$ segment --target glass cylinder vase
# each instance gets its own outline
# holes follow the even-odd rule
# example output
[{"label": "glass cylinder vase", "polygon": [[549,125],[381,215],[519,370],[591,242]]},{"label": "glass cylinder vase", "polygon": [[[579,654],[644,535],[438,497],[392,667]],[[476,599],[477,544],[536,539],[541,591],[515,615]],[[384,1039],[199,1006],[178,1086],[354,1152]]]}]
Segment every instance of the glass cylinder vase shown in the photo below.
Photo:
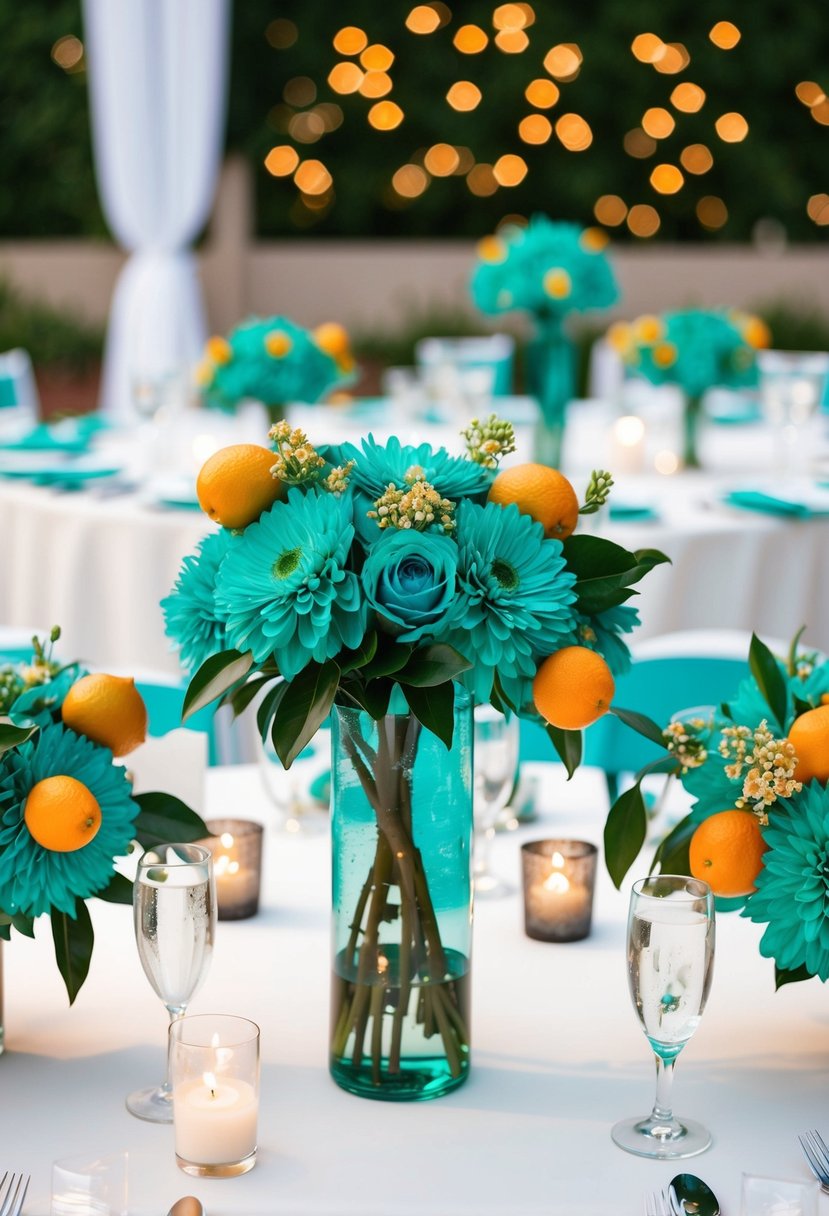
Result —
[{"label": "glass cylinder vase", "polygon": [[541,462],[557,468],[561,466],[567,406],[576,394],[576,358],[574,346],[559,317],[536,317],[535,333],[527,348],[527,383],[529,390],[537,399],[541,414],[540,425],[535,437],[535,458]]},{"label": "glass cylinder vase", "polygon": [[420,724],[401,699],[378,721],[358,709],[336,708],[332,713],[333,962],[330,1070],[337,1084],[356,1095],[387,1100],[418,1100],[438,1097],[463,1083],[469,1070],[469,1009],[471,929],[472,753],[472,716],[469,695],[456,686],[452,748]]}]

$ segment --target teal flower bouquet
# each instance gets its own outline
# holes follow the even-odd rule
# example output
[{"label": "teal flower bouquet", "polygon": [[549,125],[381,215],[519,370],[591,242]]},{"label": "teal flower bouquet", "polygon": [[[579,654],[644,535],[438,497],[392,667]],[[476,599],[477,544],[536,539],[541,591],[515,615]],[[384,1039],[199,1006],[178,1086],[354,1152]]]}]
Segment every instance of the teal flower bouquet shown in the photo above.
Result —
[{"label": "teal flower bouquet", "polygon": [[482,312],[493,314],[516,310],[525,311],[532,316],[536,334],[528,349],[527,380],[541,407],[550,443],[549,462],[559,464],[566,406],[576,393],[576,366],[574,346],[566,328],[567,319],[575,313],[608,308],[616,302],[619,293],[612,267],[604,249],[606,240],[600,232],[571,223],[553,221],[542,215],[534,215],[526,227],[506,226],[480,243],[471,283],[472,300]]},{"label": "teal flower bouquet", "polygon": [[[760,943],[761,955],[774,960],[777,986],[817,976],[824,982],[829,978],[829,719],[829,660],[819,653],[799,648],[799,634],[785,659],[778,658],[755,636],[749,654],[750,676],[739,685],[733,700],[700,716],[679,717],[662,732],[654,723],[649,736],[667,749],[667,756],[652,767],[676,774],[695,801],[689,814],[659,843],[653,862],[663,873],[687,873],[709,882],[722,910],[740,909],[743,916],[766,927]],[[606,839],[608,862],[618,881],[645,840],[645,815],[638,784],[619,799],[609,818]]]},{"label": "teal flower bouquet", "polygon": [[347,333],[339,324],[327,323],[310,332],[283,316],[265,319],[250,318],[235,328],[226,338],[214,336],[208,340],[197,378],[208,404],[225,410],[234,409],[241,400],[255,399],[265,406],[273,423],[282,417],[290,402],[314,403],[334,389],[347,383],[355,368]]},{"label": "teal flower bouquet", "polygon": [[661,316],[644,316],[629,324],[618,322],[608,331],[608,338],[629,368],[655,385],[676,384],[684,394],[684,462],[687,467],[699,467],[697,436],[703,396],[714,387],[737,389],[757,384],[756,350],[770,345],[769,331],[760,318],[732,311],[687,310],[667,313]]},{"label": "teal flower bouquet", "polygon": [[0,665],[0,938],[9,941],[12,930],[32,938],[37,917],[50,917],[57,964],[72,1004],[87,976],[94,942],[92,922],[85,901],[92,897],[131,905],[132,883],[115,869],[115,862],[135,848],[165,841],[196,840],[208,835],[204,822],[177,799],[160,793],[134,795],[127,769],[113,761],[143,741],[148,723],[145,705],[132,680],[86,672],[76,663],[61,667],[51,652],[60,631],[53,630],[49,644],[34,638],[32,659]]},{"label": "teal flower bouquet", "polygon": [[[278,497],[267,509],[252,505],[245,527],[212,533],[183,565],[174,592],[162,602],[168,631],[192,675],[184,710],[191,713],[221,696],[240,714],[258,697],[257,725],[287,769],[326,720],[331,722],[335,932],[331,1069],[338,1083],[355,1093],[394,1098],[432,1097],[463,1082],[469,1066],[467,1011],[470,922],[471,701],[542,721],[540,705],[552,742],[571,772],[581,757],[581,729],[608,709],[616,671],[628,660],[622,635],[634,627],[633,585],[665,557],[655,551],[630,552],[595,535],[572,535],[581,513],[599,510],[612,484],[608,473],[594,473],[582,508],[570,483],[555,470],[531,463],[497,472],[498,460],[514,448],[512,427],[493,416],[466,429],[466,457],[391,440],[316,449],[302,432],[282,423],[272,428],[273,466],[263,472],[280,483]],[[256,487],[235,477],[231,452],[221,498],[236,512],[240,500],[261,504]]]}]

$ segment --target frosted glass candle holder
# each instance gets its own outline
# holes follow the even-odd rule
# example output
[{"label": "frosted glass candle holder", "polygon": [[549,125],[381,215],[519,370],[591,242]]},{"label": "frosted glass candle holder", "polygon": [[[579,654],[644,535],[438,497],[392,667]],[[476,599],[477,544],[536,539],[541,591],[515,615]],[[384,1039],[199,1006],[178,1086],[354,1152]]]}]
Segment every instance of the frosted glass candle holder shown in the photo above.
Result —
[{"label": "frosted glass candle holder", "polygon": [[817,1216],[819,1188],[817,1182],[805,1182],[798,1180],[783,1180],[743,1173],[742,1180],[741,1216]]},{"label": "frosted glass candle holder", "polygon": [[590,934],[597,855],[597,847],[587,841],[556,839],[527,842],[521,846],[525,928],[527,936],[536,940],[551,942],[569,942],[583,939]]},{"label": "frosted glass candle holder", "polygon": [[170,1056],[176,1160],[182,1171],[195,1176],[232,1177],[251,1170],[256,1162],[259,1097],[259,1027],[247,1019],[225,1015],[195,1015],[178,1019],[170,1026]]},{"label": "frosted glass candle holder", "polygon": [[244,919],[257,915],[260,897],[263,829],[261,824],[246,820],[226,818],[206,821],[212,835],[201,842],[213,854],[213,867],[216,889],[218,920]]}]

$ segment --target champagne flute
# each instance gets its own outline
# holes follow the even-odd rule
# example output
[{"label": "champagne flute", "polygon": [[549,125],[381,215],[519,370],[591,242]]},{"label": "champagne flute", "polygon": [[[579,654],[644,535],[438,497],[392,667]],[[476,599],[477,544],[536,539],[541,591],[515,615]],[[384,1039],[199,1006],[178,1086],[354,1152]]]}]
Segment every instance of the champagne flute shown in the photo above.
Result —
[{"label": "champagne flute", "polygon": [[[188,1005],[206,975],[212,952],[216,921],[216,900],[211,852],[199,845],[176,843],[155,846],[146,851],[140,860],[134,886],[134,925],[139,957],[149,982],[167,1009],[171,1022],[184,1015]],[[131,1113],[150,1122],[169,1123],[173,1121],[168,1049],[167,1077],[162,1085],[138,1090],[127,1096],[126,1105]]]},{"label": "champagne flute", "polygon": [[632,888],[628,925],[627,952],[629,985],[634,1007],[655,1055],[657,1072],[656,1098],[650,1116],[619,1121],[610,1132],[615,1143],[627,1151],[645,1157],[668,1159],[691,1157],[704,1151],[711,1143],[711,1135],[703,1125],[688,1119],[678,1120],[672,1113],[671,1089],[676,1058],[697,1027],[707,1000],[713,969],[715,929],[713,896],[709,885],[701,881],[681,875],[659,875],[637,881]]},{"label": "champagne flute", "polygon": [[509,886],[490,870],[490,850],[499,814],[508,803],[515,781],[519,749],[519,720],[513,715],[507,717],[489,705],[477,705],[474,711],[474,775],[473,798],[474,836],[473,870],[475,894],[484,897],[500,896],[509,892]]}]

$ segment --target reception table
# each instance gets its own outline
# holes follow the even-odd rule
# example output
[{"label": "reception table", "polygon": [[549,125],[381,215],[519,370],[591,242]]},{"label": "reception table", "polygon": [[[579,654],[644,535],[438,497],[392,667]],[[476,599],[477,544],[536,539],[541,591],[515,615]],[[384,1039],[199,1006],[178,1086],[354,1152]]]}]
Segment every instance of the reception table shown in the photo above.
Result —
[{"label": "reception table", "polygon": [[[17,937],[6,953],[6,1054],[0,1061],[0,1136],[2,1165],[33,1174],[26,1216],[47,1216],[53,1159],[128,1150],[131,1216],[162,1216],[180,1194],[199,1195],[209,1216],[605,1216],[640,1213],[645,1192],[665,1185],[679,1167],[628,1156],[610,1142],[612,1122],[650,1109],[654,1082],[650,1051],[629,1002],[623,957],[628,890],[617,892],[601,872],[591,938],[561,946],[534,942],[522,935],[518,841],[564,834],[599,842],[605,805],[601,774],[584,769],[568,785],[557,765],[537,766],[540,820],[496,839],[493,867],[517,889],[503,900],[479,901],[475,910],[473,981],[473,1068],[467,1085],[434,1103],[390,1104],[361,1100],[339,1090],[327,1076],[329,847],[325,834],[288,836],[277,829],[254,768],[218,769],[208,774],[208,814],[259,818],[267,823],[263,908],[252,921],[220,922],[212,967],[191,1011],[236,1013],[261,1025],[263,1060],[259,1158],[252,1173],[229,1181],[190,1179],[175,1167],[172,1128],[138,1122],[123,1107],[128,1091],[160,1078],[166,1016],[142,974],[133,943],[129,909],[92,904],[97,939],[89,979],[72,1009],[67,1008],[45,925],[34,943]],[[676,1110],[702,1120],[714,1134],[713,1148],[684,1166],[705,1178],[721,1198],[723,1216],[738,1216],[742,1172],[808,1180],[795,1135],[808,1127],[828,1131],[829,1001],[819,982],[790,986],[774,995],[772,967],[756,953],[760,929],[731,914],[718,917],[714,987],[699,1029],[679,1060],[675,1088]],[[821,1197],[821,1216],[829,1212],[829,1198]]]}]

